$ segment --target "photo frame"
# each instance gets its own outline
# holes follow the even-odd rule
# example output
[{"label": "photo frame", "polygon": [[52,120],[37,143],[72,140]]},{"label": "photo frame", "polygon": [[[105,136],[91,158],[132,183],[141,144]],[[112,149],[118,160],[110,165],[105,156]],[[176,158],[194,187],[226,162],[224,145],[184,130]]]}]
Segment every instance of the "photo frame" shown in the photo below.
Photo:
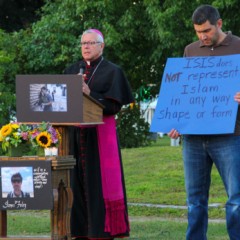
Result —
[{"label": "photo frame", "polygon": [[0,172],[1,176],[0,181],[0,210],[35,210],[52,209],[53,207],[52,178],[51,180],[51,161],[49,160],[44,161],[38,160],[40,161],[24,160],[18,161],[0,160]]},{"label": "photo frame", "polygon": [[[54,123],[77,124],[81,123],[83,118],[83,113],[82,75],[67,75],[61,74],[63,75],[16,75],[16,114],[18,122],[42,122],[42,121]],[[52,101],[51,108],[49,106],[49,101]]]}]

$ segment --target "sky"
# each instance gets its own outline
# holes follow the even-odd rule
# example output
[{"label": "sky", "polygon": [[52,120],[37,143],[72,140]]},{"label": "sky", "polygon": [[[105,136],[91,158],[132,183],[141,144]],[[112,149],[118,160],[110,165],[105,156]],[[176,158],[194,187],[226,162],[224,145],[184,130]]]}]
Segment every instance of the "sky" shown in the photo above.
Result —
[{"label": "sky", "polygon": [[11,176],[16,173],[19,172],[22,176],[23,180],[22,185],[22,190],[29,193],[33,192],[33,170],[31,166],[27,167],[28,166],[24,167],[20,166],[22,167],[2,167],[1,169],[2,187],[2,192],[8,192],[12,191]]}]

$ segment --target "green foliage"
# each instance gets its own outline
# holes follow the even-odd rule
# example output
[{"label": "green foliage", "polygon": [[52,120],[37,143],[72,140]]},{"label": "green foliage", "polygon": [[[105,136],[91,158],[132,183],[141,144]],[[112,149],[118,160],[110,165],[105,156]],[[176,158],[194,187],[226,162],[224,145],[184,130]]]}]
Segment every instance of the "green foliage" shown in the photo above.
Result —
[{"label": "green foliage", "polygon": [[[153,0],[133,1],[123,0],[119,1],[105,0],[92,1],[80,0],[73,1],[69,0],[45,0],[46,4],[40,10],[38,16],[39,20],[25,29],[12,34],[0,33],[0,124],[7,122],[11,111],[15,109],[15,74],[45,74],[62,73],[66,67],[81,58],[81,54],[79,45],[81,33],[88,28],[98,28],[103,32],[105,39],[104,57],[114,62],[123,68],[135,93],[140,87],[153,84],[157,87],[150,89],[153,96],[158,94],[165,63],[168,57],[182,57],[185,45],[197,39],[192,25],[191,16],[195,8],[201,4],[206,4],[205,0],[190,1],[186,0]],[[224,30],[232,30],[234,34],[240,35],[239,25],[240,21],[239,14],[240,6],[237,0],[227,0],[223,1],[209,0],[208,3],[218,7],[223,19]]]},{"label": "green foliage", "polygon": [[212,1],[214,6],[218,8],[220,13],[223,20],[223,30],[226,31],[232,31],[233,34],[240,36],[240,28],[239,30],[240,18],[238,13],[240,10],[239,0],[229,0],[221,1],[215,0],[213,1]]},{"label": "green foliage", "polygon": [[70,63],[80,57],[79,47],[77,46],[78,42],[77,36],[73,36],[74,29],[76,22],[72,20],[69,16],[67,16],[68,11],[64,11],[66,16],[62,16],[61,8],[59,12],[54,10],[52,15],[47,15],[42,17],[41,21],[33,24],[32,28],[27,31],[22,31],[18,34],[21,36],[22,40],[19,44],[20,53],[17,57],[22,64],[21,66],[24,72],[31,73],[40,73],[45,74],[62,73],[65,67],[65,63]]},{"label": "green foliage", "polygon": [[[12,112],[15,108],[15,75],[17,71],[17,65],[15,61],[15,51],[14,53],[15,48],[14,41],[15,37],[16,36],[7,34],[1,30],[0,31],[0,125],[2,125],[8,122],[10,118],[10,116]],[[8,47],[11,46],[10,48]]]},{"label": "green foliage", "polygon": [[22,40],[19,45],[20,52],[17,58],[22,64],[23,72],[34,73],[61,73],[65,67],[80,58],[79,37],[83,30],[90,28],[100,28],[105,37],[106,46],[104,55],[108,59],[121,65],[126,72],[133,89],[137,89],[141,83],[146,84],[152,82],[158,83],[162,69],[160,71],[154,68],[158,63],[149,64],[149,59],[151,59],[152,52],[159,44],[157,39],[152,39],[149,42],[149,22],[152,20],[146,11],[142,2],[138,2],[120,1],[116,2],[110,1],[103,1],[87,2],[79,0],[77,1],[50,1],[42,8],[43,14],[42,18],[26,31],[19,33]]},{"label": "green foliage", "polygon": [[128,107],[123,110],[118,114],[117,123],[117,129],[121,148],[133,148],[142,146],[146,146],[150,144],[149,135],[149,125],[141,116],[139,108],[135,105],[134,104],[133,108]]}]

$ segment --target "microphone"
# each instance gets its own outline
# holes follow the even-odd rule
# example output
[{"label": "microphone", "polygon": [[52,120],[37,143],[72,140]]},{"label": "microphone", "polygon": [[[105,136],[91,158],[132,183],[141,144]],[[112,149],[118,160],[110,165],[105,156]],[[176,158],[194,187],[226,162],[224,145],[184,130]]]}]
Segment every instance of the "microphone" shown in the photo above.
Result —
[{"label": "microphone", "polygon": [[83,75],[86,67],[84,63],[85,62],[81,62],[79,65],[80,69],[79,70],[79,75]]}]

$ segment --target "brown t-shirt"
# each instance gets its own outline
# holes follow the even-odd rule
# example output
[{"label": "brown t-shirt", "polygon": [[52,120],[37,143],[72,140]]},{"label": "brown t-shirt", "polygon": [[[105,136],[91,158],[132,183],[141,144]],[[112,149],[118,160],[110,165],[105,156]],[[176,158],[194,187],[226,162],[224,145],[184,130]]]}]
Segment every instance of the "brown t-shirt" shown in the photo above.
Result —
[{"label": "brown t-shirt", "polygon": [[[184,53],[184,57],[205,56],[222,56],[227,55],[240,54],[240,38],[234,35],[233,36],[231,32],[226,32],[227,36],[225,38],[219,45],[212,47],[207,46],[203,45],[201,41],[197,41],[190,44],[185,47]],[[235,135],[240,135],[240,109],[238,106],[237,121],[236,119],[235,131]],[[240,89],[236,89],[236,92],[240,91]]]}]

